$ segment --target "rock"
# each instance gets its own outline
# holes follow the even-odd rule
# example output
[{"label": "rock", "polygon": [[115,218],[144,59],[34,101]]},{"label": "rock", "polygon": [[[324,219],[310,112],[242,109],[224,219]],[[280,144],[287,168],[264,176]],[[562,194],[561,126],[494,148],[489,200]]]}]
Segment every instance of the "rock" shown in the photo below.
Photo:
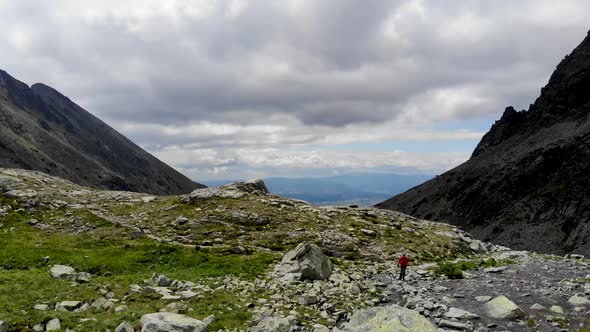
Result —
[{"label": "rock", "polygon": [[546,307],[540,304],[536,303],[534,304],[529,308],[532,310],[546,310]]},{"label": "rock", "polygon": [[136,284],[133,284],[129,286],[129,291],[133,293],[141,293],[142,291],[142,287],[140,285]]},{"label": "rock", "polygon": [[319,324],[314,324],[312,327],[312,332],[330,332],[330,329],[327,327],[323,325]]},{"label": "rock", "polygon": [[484,268],[484,272],[487,273],[500,273],[507,269],[506,268],[505,266],[500,266],[502,267],[494,267]]},{"label": "rock", "polygon": [[309,305],[314,304],[318,302],[318,298],[316,296],[312,295],[304,295],[300,297],[300,299],[299,303],[302,305]]},{"label": "rock", "polygon": [[33,310],[45,311],[49,310],[49,305],[47,304],[35,304],[33,308],[35,309]]},{"label": "rock", "polygon": [[451,328],[455,330],[465,330],[469,329],[469,325],[465,323],[463,323],[456,321],[451,321],[443,319],[439,322],[438,326],[444,328]]},{"label": "rock", "polygon": [[63,301],[56,304],[56,310],[61,311],[73,311],[79,308],[83,305],[83,301]]},{"label": "rock", "polygon": [[229,249],[230,254],[231,253],[236,254],[244,254],[246,253],[246,249],[242,246],[236,246]]},{"label": "rock", "polygon": [[476,301],[481,302],[488,302],[491,298],[491,296],[477,296],[475,297]]},{"label": "rock", "polygon": [[552,305],[549,309],[551,312],[559,314],[564,314],[565,312],[563,308],[559,306],[555,305]]},{"label": "rock", "polygon": [[68,279],[74,277],[76,272],[74,268],[68,266],[60,265],[55,265],[51,267],[50,273],[53,279]]},{"label": "rock", "polygon": [[134,332],[134,328],[133,327],[130,323],[126,322],[122,322],[124,323],[119,324],[115,330],[115,332]]},{"label": "rock", "polygon": [[269,331],[278,332],[290,332],[290,321],[284,317],[279,317],[269,316],[263,318],[260,322],[251,329],[251,332],[271,332]]},{"label": "rock", "polygon": [[76,275],[76,281],[80,283],[87,283],[91,282],[92,278],[92,274],[91,274],[87,272],[81,272]]},{"label": "rock", "polygon": [[55,318],[56,319],[52,319],[46,323],[45,327],[45,331],[49,332],[52,331],[57,331],[61,330],[61,324],[59,319]]},{"label": "rock", "polygon": [[366,229],[360,229],[361,232],[366,235],[372,237],[376,237],[377,235],[377,233],[375,231]]},{"label": "rock", "polygon": [[141,331],[144,332],[205,332],[207,325],[205,322],[189,317],[180,314],[160,312],[161,313],[146,314],[141,317],[140,322],[142,327]]},{"label": "rock", "polygon": [[115,313],[120,313],[128,309],[128,306],[126,305],[121,305],[119,306],[114,309]]},{"label": "rock", "polygon": [[180,296],[184,299],[189,299],[194,297],[198,295],[198,294],[192,291],[188,290],[186,291],[182,291],[177,294]]},{"label": "rock", "polygon": [[291,274],[297,279],[302,280],[325,280],[329,278],[332,273],[333,266],[330,260],[317,245],[309,242],[303,242],[283,257],[279,266],[279,273],[284,275]]},{"label": "rock", "polygon": [[490,317],[500,319],[512,319],[523,318],[527,316],[527,313],[525,312],[513,302],[505,296],[501,295],[493,299],[485,304],[486,311]]},{"label": "rock", "polygon": [[472,313],[462,309],[451,307],[448,312],[446,312],[443,316],[444,318],[451,319],[466,320],[477,319],[481,318],[476,314]]},{"label": "rock", "polygon": [[189,219],[183,216],[178,216],[174,222],[174,224],[178,226],[187,224],[189,221]]},{"label": "rock", "polygon": [[171,285],[171,281],[167,276],[158,274],[154,274],[151,278],[159,287],[167,287]]},{"label": "rock", "polygon": [[141,197],[142,202],[147,203],[149,203],[155,200],[157,198],[154,196],[143,196],[145,197]]},{"label": "rock", "polygon": [[576,294],[575,295],[571,297],[568,299],[568,303],[572,305],[573,306],[586,306],[590,305],[590,300],[584,297],[581,297]]},{"label": "rock", "polygon": [[8,326],[6,322],[4,321],[0,321],[0,332],[7,332],[8,328]]},{"label": "rock", "polygon": [[355,312],[348,323],[343,328],[342,332],[363,332],[368,331],[391,332],[411,332],[415,331],[428,332],[436,332],[437,328],[426,318],[416,311],[395,305],[383,307],[375,307]]},{"label": "rock", "polygon": [[111,309],[114,305],[114,302],[110,300],[104,298],[100,298],[93,302],[91,306],[95,311],[101,311],[99,310],[107,311]]}]

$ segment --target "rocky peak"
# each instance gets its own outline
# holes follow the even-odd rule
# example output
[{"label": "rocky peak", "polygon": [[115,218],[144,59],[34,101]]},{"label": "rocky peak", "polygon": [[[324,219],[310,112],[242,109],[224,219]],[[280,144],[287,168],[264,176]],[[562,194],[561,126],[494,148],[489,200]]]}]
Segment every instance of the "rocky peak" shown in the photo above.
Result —
[{"label": "rocky peak", "polygon": [[568,55],[560,62],[551,76],[546,86],[541,89],[541,94],[531,106],[528,111],[517,112],[512,106],[507,107],[500,120],[496,122],[475,149],[471,157],[475,157],[490,147],[497,145],[516,135],[531,135],[539,130],[561,122],[578,122],[584,119],[590,110],[590,31],[585,39]]},{"label": "rocky peak", "polygon": [[484,136],[474,151],[472,157],[476,156],[489,147],[497,145],[514,135],[519,133],[527,117],[526,111],[517,112],[512,106],[508,106],[505,110],[500,120],[496,121],[489,132]]}]

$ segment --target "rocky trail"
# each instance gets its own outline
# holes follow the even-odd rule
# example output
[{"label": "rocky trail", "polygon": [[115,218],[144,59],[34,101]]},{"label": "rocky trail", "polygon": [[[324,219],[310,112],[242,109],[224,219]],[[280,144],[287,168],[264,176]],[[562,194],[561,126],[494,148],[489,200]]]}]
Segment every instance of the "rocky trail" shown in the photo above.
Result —
[{"label": "rocky trail", "polygon": [[[430,275],[416,273],[421,267],[415,268],[407,277],[405,282],[397,280],[392,272],[378,276],[386,283],[391,283],[390,288],[401,294],[401,298],[392,299],[393,303],[414,309],[428,317],[444,329],[450,330],[485,331],[566,331],[588,327],[590,318],[590,302],[588,298],[590,291],[590,268],[588,263],[575,259],[565,259],[561,257],[534,255],[525,251],[506,251],[494,256],[498,259],[507,257],[514,259],[515,263],[507,266],[464,272],[465,278],[460,280],[434,279]],[[488,302],[499,296],[507,297],[527,314],[514,319],[493,317],[490,313]]]}]

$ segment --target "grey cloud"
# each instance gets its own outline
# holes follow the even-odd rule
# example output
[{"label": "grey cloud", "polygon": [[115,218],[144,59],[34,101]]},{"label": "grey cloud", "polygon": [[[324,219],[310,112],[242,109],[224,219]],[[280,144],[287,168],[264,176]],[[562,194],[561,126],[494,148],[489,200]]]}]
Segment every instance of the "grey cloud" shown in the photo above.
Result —
[{"label": "grey cloud", "polygon": [[[178,125],[189,122],[206,121],[243,124],[266,123],[276,114],[285,114],[312,128],[316,126],[341,127],[356,123],[379,123],[396,119],[413,105],[407,105],[427,91],[467,86],[486,85],[490,101],[478,109],[451,113],[448,120],[483,115],[499,115],[507,103],[525,107],[533,100],[554,66],[585,35],[588,20],[549,22],[526,16],[531,8],[551,5],[552,1],[492,2],[455,0],[451,1],[305,1],[297,11],[289,11],[287,1],[247,1],[245,9],[233,18],[228,13],[229,1],[217,1],[210,16],[196,17],[178,3],[173,15],[163,14],[144,17],[113,15],[107,8],[92,19],[58,14],[63,5],[59,0],[45,4],[34,1],[15,1],[9,11],[2,10],[0,18],[8,26],[30,32],[31,42],[14,55],[6,34],[0,40],[2,66],[17,77],[22,70],[30,83],[38,80],[52,85],[95,113],[109,120]],[[459,23],[458,32],[472,33],[476,38],[461,38],[443,34],[454,25]],[[389,23],[398,36],[388,39],[383,35]],[[570,7],[585,2],[565,1]],[[462,26],[460,20],[466,17],[472,19]],[[414,3],[422,5],[422,9],[413,10]],[[39,69],[35,74],[25,66]],[[145,144],[155,143],[145,136]]]}]

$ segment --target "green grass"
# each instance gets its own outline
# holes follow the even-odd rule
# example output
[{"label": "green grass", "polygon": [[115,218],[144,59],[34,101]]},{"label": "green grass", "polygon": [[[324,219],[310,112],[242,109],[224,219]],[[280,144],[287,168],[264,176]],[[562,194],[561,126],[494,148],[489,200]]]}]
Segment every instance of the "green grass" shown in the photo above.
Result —
[{"label": "green grass", "polygon": [[[10,331],[27,330],[29,325],[45,322],[52,318],[60,318],[63,328],[68,327],[80,330],[99,330],[112,329],[125,320],[136,323],[143,313],[156,312],[167,304],[147,295],[132,295],[127,299],[128,310],[120,314],[85,312],[81,313],[57,312],[39,312],[32,309],[34,304],[44,302],[52,304],[65,300],[79,300],[90,301],[100,297],[96,288],[108,284],[119,300],[128,294],[128,286],[135,283],[140,284],[155,272],[163,274],[175,279],[199,282],[206,282],[212,278],[231,275],[248,280],[265,273],[278,256],[270,253],[257,253],[250,255],[231,255],[222,250],[200,250],[163,244],[147,238],[129,239],[129,230],[105,221],[87,212],[74,212],[70,219],[75,219],[77,223],[96,227],[91,231],[73,235],[52,230],[42,230],[31,227],[27,222],[32,216],[42,222],[60,219],[65,211],[43,212],[33,216],[22,212],[15,212],[16,206],[3,220],[0,232],[0,319],[9,322]],[[216,291],[206,294],[204,299],[185,301],[194,310],[187,314],[201,319],[214,313],[218,319],[211,328],[244,327],[251,317],[245,309],[235,308],[229,311],[226,307],[240,302],[235,299],[240,297],[229,291]],[[80,271],[90,272],[95,276],[91,283],[72,286],[69,281],[53,280],[49,274],[49,267],[54,264],[70,265]],[[96,317],[99,322],[79,323],[82,317]],[[14,204],[3,199],[4,204]],[[48,262],[43,258],[49,256]]]},{"label": "green grass", "polygon": [[437,264],[438,266],[434,271],[435,276],[439,276],[444,275],[450,279],[463,279],[463,271],[470,270],[475,270],[479,268],[483,268],[503,266],[515,263],[511,260],[507,259],[500,260],[498,261],[492,258],[485,260],[481,259],[477,260],[464,260],[456,262],[440,262]]}]

